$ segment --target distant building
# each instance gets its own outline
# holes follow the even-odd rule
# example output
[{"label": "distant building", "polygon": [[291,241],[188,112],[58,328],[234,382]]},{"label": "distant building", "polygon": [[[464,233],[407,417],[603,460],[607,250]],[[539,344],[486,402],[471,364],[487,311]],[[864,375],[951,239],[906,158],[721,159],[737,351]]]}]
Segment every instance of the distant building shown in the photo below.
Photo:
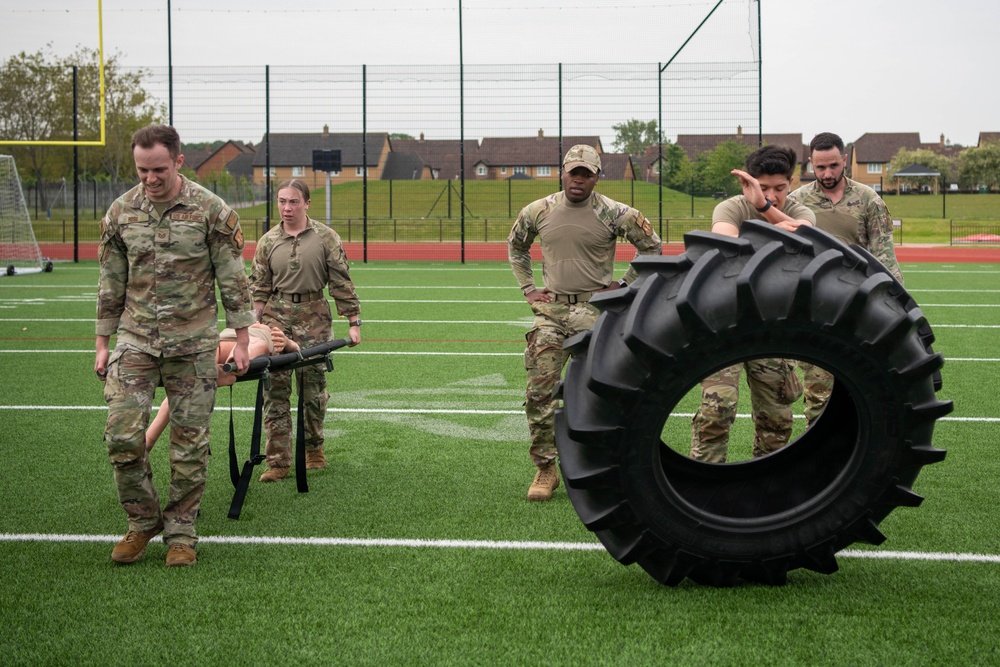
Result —
[{"label": "distant building", "polygon": [[[313,134],[274,133],[270,134],[270,164],[272,180],[279,181],[291,178],[299,178],[312,188],[326,184],[326,173],[321,171],[313,172],[312,159],[313,150],[341,150],[342,171],[330,173],[333,184],[363,180],[366,171],[369,180],[379,180],[390,151],[390,142],[387,133],[368,133],[364,143],[362,133],[329,133],[329,127],[325,125],[322,132]],[[267,181],[265,148],[268,136],[259,145],[253,161],[254,183],[263,183]],[[365,143],[368,152],[365,157]]]},{"label": "distant building", "polygon": [[514,137],[484,138],[479,148],[479,154],[473,170],[477,179],[503,180],[515,176],[525,176],[535,179],[559,179],[563,155],[571,146],[578,144],[586,144],[595,148],[599,154],[603,152],[600,136],[573,136],[555,137],[546,137],[540,128],[536,137]]}]

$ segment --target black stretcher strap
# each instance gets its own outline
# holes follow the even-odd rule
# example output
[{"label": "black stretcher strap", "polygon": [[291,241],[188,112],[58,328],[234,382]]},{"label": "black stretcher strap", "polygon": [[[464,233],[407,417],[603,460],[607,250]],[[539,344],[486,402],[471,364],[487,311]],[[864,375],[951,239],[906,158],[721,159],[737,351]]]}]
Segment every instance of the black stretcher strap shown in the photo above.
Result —
[{"label": "black stretcher strap", "polygon": [[260,445],[262,430],[262,415],[264,378],[260,378],[258,382],[253,429],[251,439],[250,456],[243,466],[242,473],[239,472],[236,455],[232,405],[230,407],[230,442],[229,449],[230,471],[231,480],[235,488],[234,494],[228,514],[229,519],[238,519],[253,475],[253,468],[264,461],[266,457],[260,453]]},{"label": "black stretcher strap", "polygon": [[[262,432],[262,416],[264,384],[269,373],[297,368],[318,363],[326,363],[328,370],[333,370],[329,355],[333,351],[349,345],[351,339],[336,339],[310,348],[274,356],[261,355],[251,360],[246,374],[236,377],[236,382],[258,379],[258,385],[253,430],[251,440],[250,457],[239,471],[236,453],[232,403],[232,387],[230,391],[230,422],[229,426],[230,440],[229,452],[230,464],[230,476],[235,489],[228,515],[230,519],[238,519],[253,475],[253,468],[267,458],[259,452]],[[298,405],[295,459],[297,491],[301,493],[308,492],[305,462],[305,436],[303,402],[303,378],[297,373],[298,379]],[[235,369],[235,365],[223,364],[223,370],[230,373]]]}]

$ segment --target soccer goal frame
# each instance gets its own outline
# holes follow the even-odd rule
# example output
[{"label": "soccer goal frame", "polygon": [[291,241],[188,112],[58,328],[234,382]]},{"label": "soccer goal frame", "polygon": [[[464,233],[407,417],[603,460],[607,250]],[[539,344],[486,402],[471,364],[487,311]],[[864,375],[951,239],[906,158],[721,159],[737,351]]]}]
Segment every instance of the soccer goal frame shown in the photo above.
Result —
[{"label": "soccer goal frame", "polygon": [[42,256],[36,240],[27,205],[14,159],[8,155],[0,155],[0,275],[7,276],[52,271],[53,263]]}]

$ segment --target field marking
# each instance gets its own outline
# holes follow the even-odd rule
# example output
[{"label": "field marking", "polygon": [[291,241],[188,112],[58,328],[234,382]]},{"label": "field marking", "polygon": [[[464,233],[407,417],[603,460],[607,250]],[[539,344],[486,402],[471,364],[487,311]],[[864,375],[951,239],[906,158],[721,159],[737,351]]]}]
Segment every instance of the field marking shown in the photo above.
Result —
[{"label": "field marking", "polygon": [[[199,543],[222,544],[281,546],[365,547],[388,548],[417,548],[491,550],[598,551],[605,551],[604,546],[598,543],[490,540],[439,540],[384,538],[351,538],[228,536],[199,536]],[[969,553],[848,550],[840,551],[837,556],[849,558],[891,560],[916,560],[920,561],[1000,563],[1000,555]],[[38,533],[0,533],[0,542],[101,543],[115,543],[121,540],[121,535],[50,534]],[[162,543],[162,536],[157,536],[153,541]]]},{"label": "field marking", "polygon": [[[524,409],[480,409],[438,408],[343,408],[327,407],[328,413],[354,414],[421,414],[454,415],[524,415]],[[75,411],[108,410],[105,405],[83,406],[61,405],[46,406],[36,405],[0,405],[0,410],[27,411],[55,411],[60,410]],[[936,419],[940,422],[1000,423],[1000,417],[946,417]],[[232,406],[234,412],[252,412],[255,408],[247,406]],[[673,418],[692,418],[695,414],[679,412],[669,415]],[[737,413],[736,419],[751,419],[751,413]],[[218,405],[215,411],[222,412],[229,410],[228,406]],[[804,415],[798,414],[792,416],[797,420],[805,419]],[[157,410],[159,406],[153,406],[152,410]],[[297,409],[292,407],[292,412]]]}]

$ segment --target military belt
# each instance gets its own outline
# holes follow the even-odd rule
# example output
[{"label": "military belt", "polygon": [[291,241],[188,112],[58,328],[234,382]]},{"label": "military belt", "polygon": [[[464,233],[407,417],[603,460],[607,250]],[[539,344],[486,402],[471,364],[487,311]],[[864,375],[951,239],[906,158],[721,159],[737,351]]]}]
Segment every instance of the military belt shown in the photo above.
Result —
[{"label": "military belt", "polygon": [[568,294],[553,294],[553,297],[556,302],[570,304],[574,304],[584,302],[588,302],[594,294],[594,292],[583,292],[585,293],[566,295]]},{"label": "military belt", "polygon": [[324,298],[324,294],[322,290],[316,292],[296,293],[274,292],[273,294],[278,298],[291,301],[296,304],[299,303],[316,301]]}]

